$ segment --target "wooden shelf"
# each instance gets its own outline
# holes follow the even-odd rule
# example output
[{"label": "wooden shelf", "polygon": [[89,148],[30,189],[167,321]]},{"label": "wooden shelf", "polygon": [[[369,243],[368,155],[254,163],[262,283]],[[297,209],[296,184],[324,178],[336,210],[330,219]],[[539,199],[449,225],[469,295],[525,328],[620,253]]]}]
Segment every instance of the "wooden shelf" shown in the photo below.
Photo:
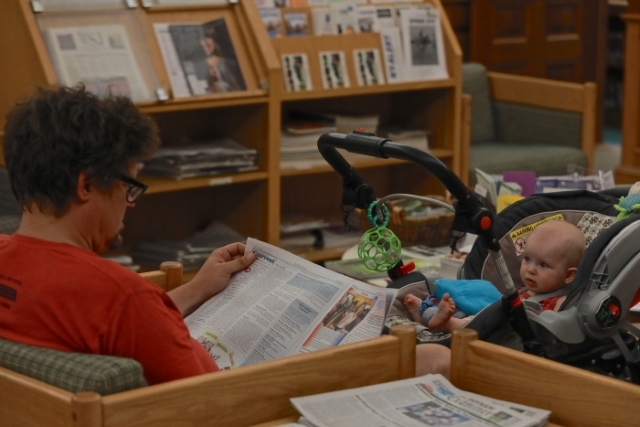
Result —
[{"label": "wooden shelf", "polygon": [[[365,169],[403,164],[409,164],[410,162],[398,159],[381,159],[372,157],[367,159],[358,160],[350,163],[356,170]],[[326,164],[306,169],[282,169],[280,175],[283,177],[318,174],[332,172],[334,172],[330,165]],[[453,157],[453,151],[449,149],[433,149],[428,152],[441,160]]]},{"label": "wooden shelf", "polygon": [[406,83],[388,84],[376,86],[362,87],[354,87],[342,89],[336,89],[318,90],[295,92],[285,92],[282,96],[282,101],[309,100],[327,98],[334,98],[347,97],[357,95],[370,95],[388,93],[396,93],[408,91],[414,91],[444,88],[451,88],[455,87],[456,83],[454,79],[442,79],[444,80],[422,81]]},{"label": "wooden shelf", "polygon": [[267,180],[269,173],[257,171],[258,172],[249,172],[236,174],[220,175],[214,175],[201,177],[189,178],[179,180],[158,178],[141,175],[139,179],[149,187],[145,194],[153,194],[176,191],[218,186],[223,185],[229,185],[237,183]]},{"label": "wooden shelf", "polygon": [[159,113],[172,112],[184,110],[196,110],[212,108],[219,108],[237,106],[262,104],[267,103],[269,99],[265,91],[259,90],[254,91],[249,91],[234,95],[232,93],[185,98],[167,100],[160,103],[137,103],[140,110],[148,114]]}]

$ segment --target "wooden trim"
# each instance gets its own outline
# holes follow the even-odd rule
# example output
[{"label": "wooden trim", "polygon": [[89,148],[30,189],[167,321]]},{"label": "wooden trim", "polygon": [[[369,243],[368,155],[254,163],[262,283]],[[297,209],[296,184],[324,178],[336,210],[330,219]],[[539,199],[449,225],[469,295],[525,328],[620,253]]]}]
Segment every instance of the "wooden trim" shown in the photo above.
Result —
[{"label": "wooden trim", "polygon": [[584,89],[586,85],[575,83],[563,82],[517,75],[493,72],[488,72],[491,88],[492,98],[497,101],[524,103],[528,105],[582,113],[585,101]]},{"label": "wooden trim", "polygon": [[460,157],[460,172],[458,175],[461,180],[465,185],[469,184],[469,172],[470,155],[471,133],[471,126],[472,114],[471,103],[472,99],[470,95],[466,94],[462,94],[462,109],[461,143],[459,159]]},{"label": "wooden trim", "polygon": [[594,165],[594,154],[596,142],[597,126],[597,107],[598,109],[597,100],[597,87],[595,83],[589,82],[584,84],[584,101],[582,115],[582,149],[587,156],[588,166],[591,169]]},{"label": "wooden trim", "polygon": [[[410,351],[415,352],[415,331],[401,333],[402,337],[387,336],[348,345],[270,361],[233,370],[203,375],[103,397],[105,427],[139,427],[161,425],[179,425],[187,421],[192,425],[205,425],[213,423],[220,427],[244,427],[290,416],[296,413],[289,400],[294,397],[363,386],[396,380],[409,374],[409,368],[400,368],[399,357],[407,363],[411,360]],[[405,338],[413,333],[412,341]]]},{"label": "wooden trim", "polygon": [[546,409],[551,411],[550,421],[568,427],[606,427],[629,426],[637,424],[637,414],[635,408],[640,400],[640,386],[524,353],[478,340],[476,331],[464,329],[453,333],[452,350],[452,365],[451,382],[462,389],[487,396]]},{"label": "wooden trim", "polygon": [[183,284],[183,267],[181,263],[173,261],[166,261],[160,264],[160,270],[140,273],[141,276],[162,288],[167,292]]},{"label": "wooden trim", "polygon": [[80,392],[75,394],[72,399],[73,423],[73,427],[102,427],[102,409],[101,396],[95,392]]}]

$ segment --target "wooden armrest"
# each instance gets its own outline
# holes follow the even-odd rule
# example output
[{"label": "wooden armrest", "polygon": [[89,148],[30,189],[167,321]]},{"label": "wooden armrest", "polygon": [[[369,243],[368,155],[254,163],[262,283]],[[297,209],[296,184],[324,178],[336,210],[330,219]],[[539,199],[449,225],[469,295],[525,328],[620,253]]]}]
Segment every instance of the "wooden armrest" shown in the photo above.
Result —
[{"label": "wooden armrest", "polygon": [[507,400],[552,411],[550,421],[568,427],[608,427],[638,425],[634,406],[640,401],[640,386],[588,371],[478,340],[477,332],[469,329],[463,329],[453,333],[451,379],[453,384],[462,389],[499,399]]},{"label": "wooden armrest", "polygon": [[160,266],[159,270],[140,273],[141,276],[159,286],[167,292],[180,286],[183,284],[183,266],[180,262],[170,261],[165,261]]}]

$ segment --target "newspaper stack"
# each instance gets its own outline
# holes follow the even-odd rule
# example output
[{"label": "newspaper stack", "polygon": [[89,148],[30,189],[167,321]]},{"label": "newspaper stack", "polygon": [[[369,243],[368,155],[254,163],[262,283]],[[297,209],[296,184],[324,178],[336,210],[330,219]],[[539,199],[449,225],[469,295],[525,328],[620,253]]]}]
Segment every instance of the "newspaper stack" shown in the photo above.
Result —
[{"label": "newspaper stack", "polygon": [[413,147],[424,151],[428,151],[428,131],[422,129],[418,129],[399,127],[388,127],[380,130],[380,134],[384,136],[393,142]]},{"label": "newspaper stack", "polygon": [[144,165],[142,174],[177,179],[218,174],[242,172],[257,169],[257,150],[247,148],[229,138],[224,138],[198,143],[188,143],[179,147],[171,148],[160,148]]},{"label": "newspaper stack", "polygon": [[147,267],[156,268],[164,261],[177,261],[183,264],[184,271],[191,271],[198,270],[204,263],[212,252],[216,249],[231,243],[246,240],[243,236],[221,222],[215,221],[204,230],[184,240],[170,240],[142,241],[134,246],[131,255],[136,262]]},{"label": "newspaper stack", "polygon": [[310,427],[361,427],[394,425],[407,427],[442,426],[471,427],[475,426],[512,427],[534,427],[547,425],[550,411],[490,398],[458,389],[442,376],[430,374],[425,376],[365,387],[290,399],[293,405],[302,415],[298,423]]},{"label": "newspaper stack", "polygon": [[281,134],[280,148],[281,152],[281,166],[283,169],[292,168],[298,168],[305,165],[314,165],[323,164],[324,160],[317,148],[317,141],[322,134],[329,132],[335,132],[337,129],[333,124],[321,121],[310,121],[306,122],[298,122],[285,124]]}]

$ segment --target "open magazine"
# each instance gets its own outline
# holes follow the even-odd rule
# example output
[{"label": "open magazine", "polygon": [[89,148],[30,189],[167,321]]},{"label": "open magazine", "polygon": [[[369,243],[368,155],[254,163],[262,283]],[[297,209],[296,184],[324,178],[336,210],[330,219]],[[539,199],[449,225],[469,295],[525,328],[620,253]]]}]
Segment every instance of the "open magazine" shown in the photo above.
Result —
[{"label": "open magazine", "polygon": [[205,347],[222,370],[377,337],[381,335],[385,318],[398,290],[382,288],[360,282],[324,268],[281,249],[249,237],[245,248],[258,256],[251,266],[235,275],[225,289],[205,303],[185,319],[191,335]]},{"label": "open magazine", "polygon": [[458,389],[441,375],[430,374],[425,376],[370,386],[291,399],[292,404],[302,416],[299,421],[300,425],[311,427],[344,427],[395,426],[399,427],[450,426],[463,427],[482,426],[505,427],[530,427],[546,425],[550,412],[546,410],[494,399]]}]

